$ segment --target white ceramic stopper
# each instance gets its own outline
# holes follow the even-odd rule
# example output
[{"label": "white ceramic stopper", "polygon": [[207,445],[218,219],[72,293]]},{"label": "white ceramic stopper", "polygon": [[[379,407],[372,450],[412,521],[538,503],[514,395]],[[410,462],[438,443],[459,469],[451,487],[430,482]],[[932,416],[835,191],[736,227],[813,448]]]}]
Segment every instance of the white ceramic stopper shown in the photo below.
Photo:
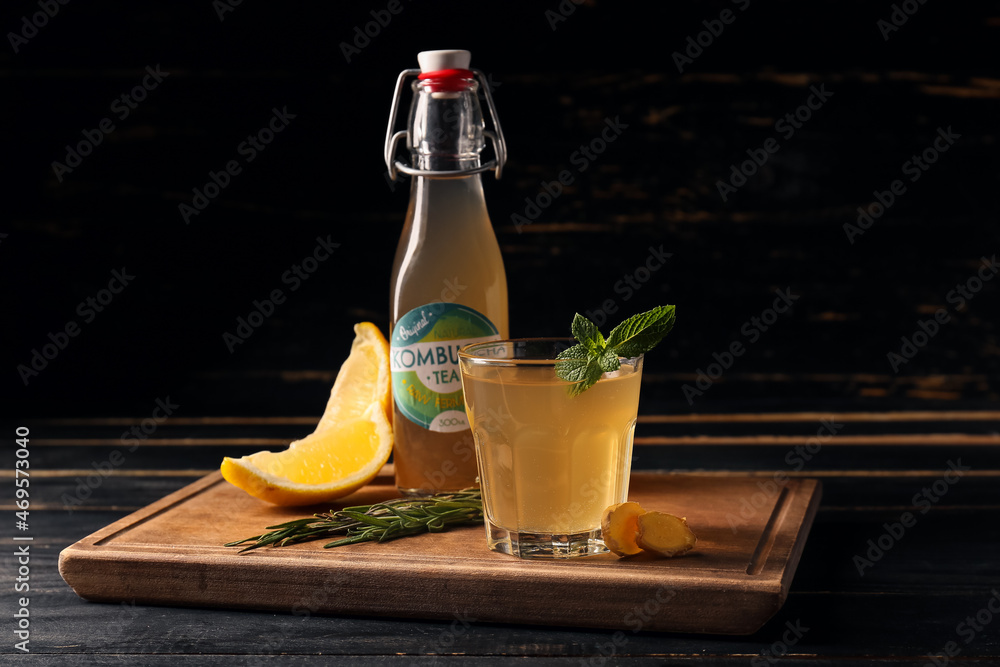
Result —
[{"label": "white ceramic stopper", "polygon": [[466,50],[435,50],[433,51],[426,51],[418,53],[417,59],[422,73],[431,72],[446,69],[468,69],[471,61],[471,52]]}]

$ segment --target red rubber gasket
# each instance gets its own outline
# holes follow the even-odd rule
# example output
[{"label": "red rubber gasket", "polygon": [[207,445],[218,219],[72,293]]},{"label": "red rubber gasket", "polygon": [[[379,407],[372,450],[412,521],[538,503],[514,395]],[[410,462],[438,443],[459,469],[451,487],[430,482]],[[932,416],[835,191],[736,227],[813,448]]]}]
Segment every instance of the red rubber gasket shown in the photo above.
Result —
[{"label": "red rubber gasket", "polygon": [[427,81],[432,92],[454,92],[464,90],[469,87],[469,81],[474,79],[474,74],[471,70],[465,69],[444,69],[422,73],[418,76],[418,80]]}]

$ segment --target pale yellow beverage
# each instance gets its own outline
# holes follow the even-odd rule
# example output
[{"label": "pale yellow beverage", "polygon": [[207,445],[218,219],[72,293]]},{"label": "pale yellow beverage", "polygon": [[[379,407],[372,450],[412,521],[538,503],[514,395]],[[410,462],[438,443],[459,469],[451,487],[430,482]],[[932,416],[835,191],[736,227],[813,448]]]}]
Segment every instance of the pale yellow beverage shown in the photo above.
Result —
[{"label": "pale yellow beverage", "polygon": [[489,344],[477,345],[463,353],[463,377],[467,408],[472,424],[491,548],[525,557],[558,557],[603,552],[600,536],[601,513],[607,506],[627,500],[631,455],[641,379],[641,357],[624,363],[619,371],[607,375],[583,393],[572,397],[569,383],[555,377],[553,360],[505,360],[507,342],[496,344],[496,360],[467,361],[464,354],[483,354]]},{"label": "pale yellow beverage", "polygon": [[[464,345],[483,340],[505,338],[508,334],[507,287],[501,254],[485,206],[479,174],[467,177],[446,179],[416,179],[392,275],[391,308],[393,327],[391,362],[393,372],[395,445],[394,460],[397,486],[406,494],[425,494],[476,486],[477,467],[474,447],[465,412],[457,351]],[[416,346],[416,353],[407,357],[405,347]],[[400,335],[413,332],[406,341]],[[427,322],[419,332],[414,328]]]}]

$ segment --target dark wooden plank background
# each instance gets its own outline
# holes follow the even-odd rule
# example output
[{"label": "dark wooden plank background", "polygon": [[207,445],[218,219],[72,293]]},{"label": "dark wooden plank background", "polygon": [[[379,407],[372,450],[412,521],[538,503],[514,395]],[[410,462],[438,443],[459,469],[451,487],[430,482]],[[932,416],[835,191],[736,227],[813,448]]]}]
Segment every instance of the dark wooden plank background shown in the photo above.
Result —
[{"label": "dark wooden plank background", "polygon": [[[458,45],[473,49],[474,65],[491,73],[511,156],[503,180],[486,179],[486,194],[510,276],[512,334],[563,334],[575,311],[595,311],[608,299],[629,313],[663,302],[679,305],[678,330],[648,364],[643,407],[658,412],[746,409],[747,401],[772,410],[857,405],[870,409],[994,405],[998,395],[997,282],[990,282],[959,312],[945,296],[998,250],[996,137],[1000,80],[996,70],[997,2],[927,3],[885,42],[876,22],[891,15],[891,2],[772,2],[634,3],[584,2],[553,31],[546,13],[559,3],[406,4],[349,64],[338,47],[383,8],[379,3],[283,3],[281,8],[241,4],[221,19],[208,1],[180,6],[169,3],[66,5],[26,44],[0,51],[7,172],[0,253],[9,317],[3,329],[5,403],[15,416],[137,415],[151,412],[155,398],[171,397],[181,414],[317,415],[351,338],[350,324],[367,318],[387,329],[388,275],[408,196],[407,187],[388,188],[380,151],[395,77],[421,49]],[[187,226],[177,209],[237,152],[238,145],[284,107],[295,116],[290,125]],[[940,126],[962,136],[853,246],[842,229],[902,172],[903,163],[932,143]],[[886,358],[939,307],[953,319],[897,374]],[[232,354],[221,337],[276,287],[289,298]],[[772,136],[782,148],[737,192],[722,201],[716,183]],[[689,405],[681,390],[736,340],[749,348],[705,394]],[[51,166],[106,116],[117,128],[60,183]],[[26,387],[16,370],[72,320],[82,331]],[[736,12],[734,22],[680,74],[672,57],[726,8]],[[751,344],[740,328],[771,305],[778,287],[800,296],[793,309]],[[280,277],[314,249],[318,235],[342,245],[294,292]],[[76,310],[123,266],[137,278],[89,323]],[[510,222],[565,168],[576,181],[528,227]],[[833,96],[787,141],[773,124],[807,101],[811,86],[824,86]],[[169,74],[123,121],[109,107],[156,65]],[[582,173],[572,155],[598,135],[609,117],[629,126]],[[672,257],[631,296],[620,282],[660,246]],[[13,32],[37,5],[18,1],[4,6],[4,28]]]}]

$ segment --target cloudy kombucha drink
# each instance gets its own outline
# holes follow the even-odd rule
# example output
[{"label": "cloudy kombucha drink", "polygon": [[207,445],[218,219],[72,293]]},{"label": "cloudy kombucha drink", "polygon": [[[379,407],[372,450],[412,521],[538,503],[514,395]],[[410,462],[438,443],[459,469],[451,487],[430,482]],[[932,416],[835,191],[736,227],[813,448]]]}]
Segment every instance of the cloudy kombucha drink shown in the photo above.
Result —
[{"label": "cloudy kombucha drink", "polygon": [[[466,400],[475,438],[491,548],[525,557],[558,557],[562,548],[567,556],[601,552],[600,535],[601,514],[606,507],[626,500],[641,375],[641,358],[623,362],[620,371],[606,375],[593,386],[575,397],[568,390],[570,383],[556,378],[553,363],[475,363],[464,358],[489,348],[485,345],[471,348],[462,355]],[[511,344],[504,341],[497,349]]]}]

